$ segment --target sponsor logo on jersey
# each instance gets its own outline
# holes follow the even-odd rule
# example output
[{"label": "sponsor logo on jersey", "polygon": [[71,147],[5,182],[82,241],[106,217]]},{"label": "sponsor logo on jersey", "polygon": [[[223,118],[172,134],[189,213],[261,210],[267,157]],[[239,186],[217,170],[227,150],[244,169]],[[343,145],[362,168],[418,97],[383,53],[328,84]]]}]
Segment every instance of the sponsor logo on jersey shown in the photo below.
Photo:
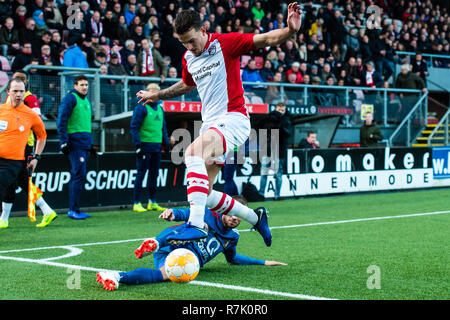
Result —
[{"label": "sponsor logo on jersey", "polygon": [[7,121],[0,120],[0,131],[5,131],[7,129],[8,123]]}]

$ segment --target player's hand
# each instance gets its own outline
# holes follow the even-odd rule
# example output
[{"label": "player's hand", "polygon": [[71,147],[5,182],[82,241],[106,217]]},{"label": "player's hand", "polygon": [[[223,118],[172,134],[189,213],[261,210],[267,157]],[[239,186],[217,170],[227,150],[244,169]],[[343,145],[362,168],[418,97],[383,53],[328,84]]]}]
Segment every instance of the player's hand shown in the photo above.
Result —
[{"label": "player's hand", "polygon": [[287,264],[281,262],[275,261],[266,260],[265,263],[266,266],[286,266]]},{"label": "player's hand", "polygon": [[96,158],[97,156],[97,151],[95,147],[93,146],[92,145],[90,150],[89,148],[89,151],[92,157]]},{"label": "player's hand", "polygon": [[139,159],[143,160],[141,159],[144,159],[145,155],[143,150],[142,149],[140,145],[138,146],[136,146],[136,155]]},{"label": "player's hand", "polygon": [[30,160],[27,164],[27,169],[31,171],[32,174],[34,172],[37,165],[38,160],[37,159],[34,159]]},{"label": "player's hand", "polygon": [[66,143],[62,143],[64,144],[61,144],[60,148],[61,152],[65,155],[68,155],[70,151],[69,148],[68,144]]},{"label": "player's hand", "polygon": [[155,90],[149,91],[141,90],[135,95],[141,100],[138,100],[138,103],[144,105],[148,103],[153,103],[158,101],[158,91],[153,91]]},{"label": "player's hand", "polygon": [[158,218],[161,219],[165,219],[167,221],[172,221],[174,220],[174,216],[173,211],[172,209],[167,209],[161,213]]},{"label": "player's hand", "polygon": [[288,5],[287,25],[290,31],[294,32],[298,32],[300,29],[302,20],[301,16],[302,14],[302,10],[300,10],[300,6],[298,3],[294,2]]}]

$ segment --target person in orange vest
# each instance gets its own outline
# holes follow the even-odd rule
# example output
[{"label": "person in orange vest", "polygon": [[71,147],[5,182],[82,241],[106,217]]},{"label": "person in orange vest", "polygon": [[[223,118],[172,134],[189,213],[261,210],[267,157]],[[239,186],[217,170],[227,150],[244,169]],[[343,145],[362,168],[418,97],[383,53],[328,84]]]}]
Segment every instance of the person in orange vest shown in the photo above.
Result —
[{"label": "person in orange vest", "polygon": [[[11,211],[15,200],[16,188],[19,187],[28,195],[28,172],[26,167],[27,161],[32,155],[35,142],[35,138],[33,132],[30,132],[25,149],[25,160],[23,163],[23,167],[15,184],[9,186],[2,200],[2,212],[0,218],[3,222],[8,222]],[[40,116],[41,114],[39,102],[36,96],[34,95],[28,90],[27,91],[28,85],[27,73],[20,69],[13,74],[12,78],[18,78],[22,79],[25,85],[26,91],[24,95],[24,104]],[[36,227],[44,227],[51,223],[57,216],[56,212],[49,206],[42,196],[36,201],[36,203],[43,213],[43,217],[41,223],[37,224]],[[10,97],[8,96],[5,103],[10,103]]]},{"label": "person in orange vest", "polygon": [[[12,78],[8,83],[6,90],[9,96],[9,102],[4,104],[0,105],[0,147],[0,186],[0,199],[3,199],[9,187],[15,184],[23,167],[25,159],[25,149],[31,130],[36,136],[36,146],[31,160],[27,163],[26,168],[34,172],[45,146],[47,136],[44,124],[41,118],[34,112],[24,104],[24,96],[26,91],[25,82],[20,78]],[[8,221],[0,219],[0,228],[8,228]]]}]

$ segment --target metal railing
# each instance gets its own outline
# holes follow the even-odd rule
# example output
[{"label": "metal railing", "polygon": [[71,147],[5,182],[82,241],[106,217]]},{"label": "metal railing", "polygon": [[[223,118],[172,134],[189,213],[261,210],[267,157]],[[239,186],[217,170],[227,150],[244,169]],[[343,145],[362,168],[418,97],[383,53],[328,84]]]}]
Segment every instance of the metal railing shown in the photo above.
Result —
[{"label": "metal railing", "polygon": [[[385,126],[397,126],[408,113],[421,95],[421,90],[409,89],[357,87],[345,86],[312,85],[268,82],[264,83],[254,82],[243,82],[245,93],[246,102],[256,104],[260,103],[273,104],[282,101],[288,105],[326,106],[337,106],[351,109],[353,116],[345,116],[344,126],[361,126],[361,106],[365,104],[371,105],[375,112],[375,119]],[[24,69],[30,72],[30,81],[31,91],[44,100],[44,109],[42,113],[51,112],[57,115],[57,107],[60,101],[73,86],[73,78],[80,73],[88,77],[90,84],[89,97],[93,103],[95,111],[95,119],[99,120],[103,117],[123,112],[131,111],[137,103],[136,92],[143,89],[150,82],[160,83],[160,77],[119,76],[100,74],[100,69],[67,68],[63,67],[35,65],[28,65]],[[200,101],[199,93],[195,90],[174,100],[189,101]],[[39,75],[34,75],[29,70],[45,71],[55,71],[56,75],[51,76]],[[160,85],[163,89],[180,80],[180,78],[168,78]],[[409,99],[402,99],[402,95],[408,95]]]},{"label": "metal railing", "polygon": [[432,140],[439,131],[441,131],[440,128],[443,127],[442,130],[443,128],[444,142],[443,140],[444,145],[448,146],[449,144],[449,133],[450,107],[433,130],[431,134],[428,137],[427,142],[428,146],[432,146]]},{"label": "metal railing", "polygon": [[[427,63],[429,67],[437,68],[439,67],[436,67],[434,62],[437,60],[444,60],[448,62],[446,63],[450,63],[450,55],[444,55],[432,54],[422,53],[422,56]],[[411,52],[399,51],[395,53],[400,56],[407,56],[409,57],[414,56],[418,53],[414,52]]]},{"label": "metal railing", "polygon": [[[397,137],[403,138],[400,140],[403,141],[406,146],[410,147],[412,143],[417,137],[418,133],[425,127],[427,123],[428,103],[427,104],[428,91],[426,91],[415,104],[411,111],[407,115],[400,124],[394,131],[389,138],[389,145],[393,147]],[[402,133],[405,135],[403,136],[399,135]],[[404,132],[401,130],[405,130]]]}]

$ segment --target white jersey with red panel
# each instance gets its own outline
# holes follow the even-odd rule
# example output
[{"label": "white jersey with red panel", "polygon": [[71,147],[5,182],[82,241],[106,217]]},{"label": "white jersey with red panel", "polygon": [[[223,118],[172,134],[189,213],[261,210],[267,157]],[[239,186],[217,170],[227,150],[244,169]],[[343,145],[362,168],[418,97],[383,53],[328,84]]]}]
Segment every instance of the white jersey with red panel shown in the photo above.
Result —
[{"label": "white jersey with red panel", "polygon": [[192,86],[196,86],[202,103],[202,108],[201,115],[204,122],[212,123],[216,121],[225,114],[231,112],[240,112],[248,118],[248,111],[245,105],[244,94],[240,71],[240,56],[254,49],[253,38],[254,34],[247,34],[235,33],[221,34],[213,33],[208,35],[208,40],[205,46],[205,49],[201,55],[197,57],[188,50],[185,54],[182,61],[183,67],[182,78],[185,84]]}]

